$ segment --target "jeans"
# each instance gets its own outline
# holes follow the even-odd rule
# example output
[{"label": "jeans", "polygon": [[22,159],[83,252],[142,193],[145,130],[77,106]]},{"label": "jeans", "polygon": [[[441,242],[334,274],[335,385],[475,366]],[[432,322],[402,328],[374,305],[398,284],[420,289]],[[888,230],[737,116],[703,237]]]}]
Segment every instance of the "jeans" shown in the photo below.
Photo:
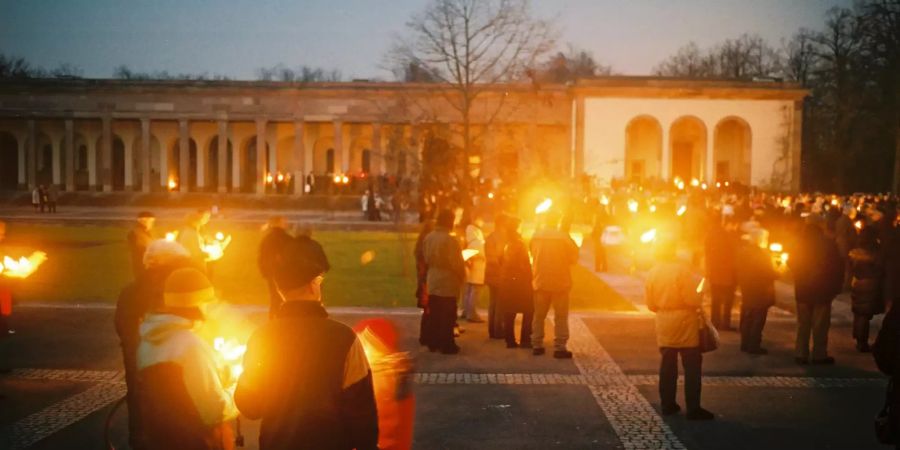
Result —
[{"label": "jeans", "polygon": [[[533,313],[531,312],[522,313],[522,323],[520,331],[520,337],[519,341],[521,344],[530,343],[531,341]],[[515,344],[515,320],[517,313],[504,313],[504,333],[507,344]]]},{"label": "jeans", "polygon": [[543,348],[545,320],[552,305],[554,314],[554,350],[566,350],[566,346],[569,336],[568,318],[569,308],[569,291],[535,291],[534,296],[535,308],[533,321],[531,342],[535,348]]},{"label": "jeans", "polygon": [[488,333],[490,338],[500,339],[504,337],[505,335],[503,331],[504,317],[498,310],[497,306],[499,297],[499,289],[495,286],[489,286],[489,296],[490,294],[488,313]]},{"label": "jeans", "polygon": [[[828,334],[830,326],[831,302],[822,304],[802,303],[797,303],[797,318],[798,324],[796,344],[795,343],[796,356],[803,358],[823,359],[827,357]],[[812,336],[812,352],[810,355],[810,336]]]},{"label": "jeans", "polygon": [[427,345],[431,348],[435,348],[441,350],[450,350],[457,348],[454,337],[453,330],[456,319],[457,298],[453,297],[429,296],[429,315],[427,334]]},{"label": "jeans", "polygon": [[866,315],[854,314],[853,331],[853,336],[859,346],[868,346],[870,331],[870,322],[873,316],[871,315]]},{"label": "jeans", "polygon": [[717,285],[713,284],[710,289],[711,293],[711,321],[716,328],[723,329],[731,328],[731,314],[733,307],[735,292],[735,286]]},{"label": "jeans", "polygon": [[678,375],[678,355],[680,354],[685,376],[684,389],[685,400],[688,413],[700,409],[701,384],[702,354],[699,347],[683,348],[661,347],[660,352],[662,357],[659,374],[659,391],[662,408],[670,408],[677,404],[676,399],[676,394]]},{"label": "jeans", "polygon": [[466,282],[463,300],[463,314],[466,319],[471,320],[476,320],[480,319],[477,312],[476,305],[481,293],[483,286],[469,283]]},{"label": "jeans", "polygon": [[761,346],[762,333],[767,319],[768,307],[760,308],[741,307],[741,314],[740,328],[741,336],[741,349],[745,351],[750,351],[759,350]]}]

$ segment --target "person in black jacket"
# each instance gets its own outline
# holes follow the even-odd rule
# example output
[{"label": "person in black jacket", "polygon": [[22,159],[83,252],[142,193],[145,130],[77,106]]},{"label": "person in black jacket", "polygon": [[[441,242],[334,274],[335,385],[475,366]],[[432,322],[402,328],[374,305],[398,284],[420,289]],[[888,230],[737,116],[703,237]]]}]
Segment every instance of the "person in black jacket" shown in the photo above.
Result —
[{"label": "person in black jacket", "polygon": [[281,304],[282,300],[275,286],[273,278],[275,270],[281,263],[281,252],[287,243],[292,239],[290,234],[286,230],[287,223],[284,217],[280,216],[275,216],[270,218],[266,226],[266,233],[260,243],[258,258],[258,265],[260,273],[267,283],[270,297],[270,307],[269,314],[270,318],[274,316]]},{"label": "person in black jacket", "polygon": [[770,255],[766,248],[767,244],[766,234],[764,230],[759,229],[752,232],[740,246],[737,253],[737,280],[741,290],[742,298],[740,315],[741,351],[757,355],[768,354],[767,350],[761,347],[762,332],[767,318],[768,309],[775,304],[774,282],[777,277]]},{"label": "person in black jacket", "polygon": [[865,228],[859,236],[859,246],[849,251],[849,260],[851,276],[850,286],[852,311],[854,315],[853,335],[857,342],[857,350],[864,353],[869,351],[869,336],[870,322],[874,315],[884,313],[884,306],[882,285],[884,270],[883,259],[879,251],[877,241],[877,231],[873,228]]},{"label": "person in black jacket", "polygon": [[[500,292],[500,303],[499,308],[504,316],[504,323],[503,327],[507,348],[533,348],[531,341],[534,301],[532,283],[532,268],[528,249],[518,230],[521,220],[512,216],[507,222],[507,245],[501,261]],[[515,339],[515,318],[518,313],[522,313],[522,321],[518,344]]]},{"label": "person in black jacket", "polygon": [[[835,297],[841,292],[843,281],[843,265],[835,242],[825,236],[821,226],[821,219],[815,215],[810,215],[811,220],[804,228],[796,249],[788,264],[794,276],[795,295],[798,325],[795,347],[796,351],[795,361],[799,364],[834,364],[835,360],[827,354],[828,334],[830,326],[831,304]],[[812,336],[812,353],[810,353],[810,336]]]},{"label": "person in black jacket", "polygon": [[285,246],[281,264],[275,271],[274,280],[285,301],[274,318],[255,332],[249,340],[243,362],[244,370],[235,392],[235,403],[242,414],[251,419],[261,419],[259,446],[261,450],[308,448],[312,449],[373,450],[378,446],[378,420],[371,373],[363,347],[353,330],[329,317],[321,302],[321,286],[329,263],[315,249],[299,240],[294,240]]},{"label": "person in black jacket", "polygon": [[129,231],[127,238],[129,249],[131,254],[132,268],[135,280],[139,278],[145,268],[143,261],[144,255],[153,238],[152,233],[153,226],[155,222],[155,217],[151,212],[145,211],[141,211],[137,216],[136,222],[131,231]]}]

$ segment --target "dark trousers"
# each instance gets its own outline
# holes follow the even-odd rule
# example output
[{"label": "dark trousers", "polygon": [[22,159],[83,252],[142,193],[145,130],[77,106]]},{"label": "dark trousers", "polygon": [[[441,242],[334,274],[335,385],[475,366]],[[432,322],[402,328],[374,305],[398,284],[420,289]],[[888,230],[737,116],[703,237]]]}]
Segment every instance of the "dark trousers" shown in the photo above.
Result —
[{"label": "dark trousers", "polygon": [[854,314],[853,329],[853,336],[859,346],[868,346],[870,331],[870,323],[873,316],[869,315]]},{"label": "dark trousers", "polygon": [[49,202],[48,205],[48,211],[52,213],[56,213],[56,202]]},{"label": "dark trousers", "polygon": [[[522,312],[522,325],[521,325],[519,342],[522,344],[527,344],[531,342],[533,312]],[[504,336],[507,343],[512,344],[516,343],[515,336],[515,320],[517,313],[504,313]]]},{"label": "dark trousers", "polygon": [[676,399],[676,394],[678,375],[678,355],[680,354],[685,376],[684,391],[685,400],[688,412],[695,411],[700,408],[701,382],[702,354],[699,347],[687,348],[660,347],[660,352],[662,357],[659,374],[659,391],[662,408],[670,408],[677,404]]},{"label": "dark trousers", "polygon": [[731,286],[717,285],[713,284],[710,289],[711,291],[711,320],[714,326],[719,329],[726,329],[731,327],[731,314],[733,306],[735,293],[735,286]]},{"label": "dark trousers", "polygon": [[[426,328],[425,331],[425,344],[430,348],[434,348],[440,350],[450,350],[456,348],[453,330],[456,319],[457,301],[456,297],[443,297],[430,295],[429,299]],[[426,320],[425,315],[423,315],[423,320]]]},{"label": "dark trousers", "polygon": [[136,356],[136,348],[132,349],[126,349],[123,345],[123,359],[125,371],[125,380],[127,389],[126,398],[126,402],[128,413],[129,444],[131,449],[142,449],[146,448],[144,441],[143,430],[141,420],[141,409],[139,403],[140,393],[139,393],[137,361]]},{"label": "dark trousers", "polygon": [[498,311],[497,307],[499,295],[499,289],[495,286],[489,286],[489,293],[490,295],[488,313],[488,333],[490,338],[499,339],[506,337],[503,331],[504,316]]},{"label": "dark trousers", "polygon": [[767,319],[768,307],[758,308],[742,307],[740,317],[741,349],[745,351],[752,351],[761,349],[762,332]]},{"label": "dark trousers", "polygon": [[[797,303],[797,316],[798,326],[796,343],[795,344],[796,356],[803,358],[823,359],[827,357],[828,334],[830,326],[831,302],[826,303]],[[812,351],[810,354],[810,337],[812,337]]]}]

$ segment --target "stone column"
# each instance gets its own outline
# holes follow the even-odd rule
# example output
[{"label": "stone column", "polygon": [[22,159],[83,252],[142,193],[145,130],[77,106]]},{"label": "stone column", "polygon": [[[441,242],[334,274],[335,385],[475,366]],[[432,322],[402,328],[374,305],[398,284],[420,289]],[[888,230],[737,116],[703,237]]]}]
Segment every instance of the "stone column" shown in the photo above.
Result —
[{"label": "stone column", "polygon": [[575,152],[573,156],[573,165],[574,171],[573,176],[577,177],[583,174],[585,169],[585,138],[584,134],[585,114],[585,102],[584,97],[578,96],[575,101]]},{"label": "stone column", "polygon": [[112,166],[111,168],[112,158],[111,152],[112,144],[112,119],[108,116],[104,116],[101,120],[102,124],[101,145],[100,151],[101,153],[101,178],[102,188],[104,192],[112,192]]},{"label": "stone column", "polygon": [[[374,167],[378,167],[377,174],[381,174],[386,173],[386,157],[382,143],[382,125],[379,123],[372,123],[372,147],[370,155],[370,169],[375,173]],[[372,163],[371,157],[378,158],[377,166]]]},{"label": "stone column", "polygon": [[75,191],[74,168],[75,157],[74,144],[74,122],[70,119],[66,119],[64,122],[64,140],[65,162],[65,190],[70,192]]},{"label": "stone column", "polygon": [[88,178],[89,190],[93,191],[97,189],[98,172],[97,155],[98,149],[96,145],[96,140],[91,139],[87,142],[88,150],[87,162],[88,168]]},{"label": "stone column", "polygon": [[52,162],[51,160],[52,168],[51,166],[52,174],[52,183],[58,187],[62,184],[61,157],[61,150],[60,146],[58,142],[51,142],[52,150]]},{"label": "stone column", "polygon": [[333,120],[334,136],[334,147],[336,161],[335,162],[335,171],[346,174],[349,170],[349,148],[344,148],[343,141],[343,137],[342,122],[339,120]]},{"label": "stone column", "polygon": [[206,173],[209,155],[208,154],[209,148],[202,148],[198,146],[196,149],[196,182],[197,190],[201,192],[205,190],[206,184]]},{"label": "stone column", "polygon": [[[803,99],[794,102],[793,115],[793,122],[791,128],[791,137],[790,141],[791,145],[791,156],[790,171],[791,175],[790,188],[793,192],[799,192],[801,188],[801,163],[802,141],[803,119]],[[751,184],[753,181],[752,176],[753,172],[752,159],[751,160]],[[900,157],[895,163],[895,165],[900,165]],[[751,147],[751,158],[753,151]]]},{"label": "stone column", "polygon": [[239,145],[237,147],[233,145],[232,150],[232,192],[240,192],[241,188],[241,170],[243,162],[243,158],[246,158],[246,152],[242,151]]},{"label": "stone column", "polygon": [[140,119],[141,131],[141,190],[145,193],[149,193],[151,188],[151,183],[150,176],[152,155],[151,157],[150,121],[149,117]]},{"label": "stone column", "polygon": [[36,186],[36,153],[37,149],[36,138],[36,125],[34,120],[27,120],[26,160],[27,180],[28,189],[33,190]]},{"label": "stone column", "polygon": [[22,136],[17,136],[17,145],[18,157],[17,159],[18,165],[17,179],[18,189],[27,189],[27,155],[26,147],[27,145],[27,138],[23,138]]},{"label": "stone column", "polygon": [[133,142],[124,142],[124,191],[133,191],[134,163],[134,153]]},{"label": "stone column", "polygon": [[266,128],[267,123],[265,119],[258,119],[256,122],[257,133],[256,134],[256,182],[255,191],[257,195],[262,195],[265,193],[266,183],[265,179],[267,163],[266,152]]},{"label": "stone column", "polygon": [[661,127],[662,152],[661,159],[661,175],[663,180],[667,181],[671,179],[671,154],[670,131],[670,125],[662,122]]},{"label": "stone column", "polygon": [[[715,169],[716,165],[715,152],[715,143],[714,139],[715,135],[715,126],[711,127],[707,125],[706,153],[705,168],[705,182],[709,185],[715,186]],[[741,161],[742,165],[743,161]]]},{"label": "stone column", "polygon": [[179,167],[179,176],[178,185],[179,191],[183,193],[188,192],[189,188],[189,161],[190,142],[188,122],[185,118],[178,121],[179,127],[179,159],[178,163]]},{"label": "stone column", "polygon": [[305,180],[305,174],[308,169],[306,165],[305,156],[306,151],[304,145],[304,123],[303,119],[296,119],[294,122],[294,133],[293,150],[293,165],[294,195],[301,195],[305,194],[304,190]]},{"label": "stone column", "polygon": [[[227,134],[227,119],[220,119],[217,123],[218,128],[217,133],[218,138],[216,151],[218,152],[218,167],[216,168],[218,176],[217,192],[224,193],[228,191],[227,180],[227,147],[229,140]],[[235,159],[234,150],[231,158]]]}]

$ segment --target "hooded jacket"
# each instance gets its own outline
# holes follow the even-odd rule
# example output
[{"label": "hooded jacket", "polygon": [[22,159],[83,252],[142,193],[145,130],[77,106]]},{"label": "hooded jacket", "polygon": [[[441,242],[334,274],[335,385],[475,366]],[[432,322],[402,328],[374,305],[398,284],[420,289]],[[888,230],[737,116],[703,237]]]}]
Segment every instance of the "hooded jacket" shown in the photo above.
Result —
[{"label": "hooded jacket", "polygon": [[194,321],[177,315],[156,313],[148,315],[140,327],[141,341],[139,345],[137,361],[140,375],[142,415],[149,449],[229,449],[233,447],[233,439],[230,428],[225,422],[237,416],[237,410],[231,396],[224,388],[220,379],[214,350],[194,332]]}]

